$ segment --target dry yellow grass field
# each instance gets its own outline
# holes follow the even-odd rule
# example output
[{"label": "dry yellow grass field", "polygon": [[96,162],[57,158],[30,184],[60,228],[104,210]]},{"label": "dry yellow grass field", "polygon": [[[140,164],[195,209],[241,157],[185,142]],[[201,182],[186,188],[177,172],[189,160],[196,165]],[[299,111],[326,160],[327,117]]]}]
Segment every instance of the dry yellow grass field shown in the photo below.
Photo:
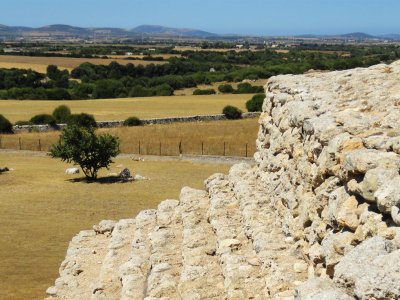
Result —
[{"label": "dry yellow grass field", "polygon": [[2,114],[12,122],[23,120],[29,120],[33,115],[44,113],[50,113],[58,106],[62,104],[68,105],[74,113],[86,112],[94,115],[97,120],[123,120],[130,116],[136,116],[143,119],[150,118],[213,114],[218,114],[222,112],[223,107],[229,104],[236,106],[245,111],[245,102],[253,96],[247,94],[237,95],[232,95],[184,96],[156,97],[111,99],[103,100],[54,101],[44,101],[38,100],[32,101],[26,100],[22,101],[16,100],[0,100],[0,114]]},{"label": "dry yellow grass field", "polygon": [[[140,154],[149,155],[179,155],[179,144],[181,141],[181,149],[183,154],[206,155],[224,155],[224,142],[225,144],[225,156],[246,156],[246,143],[247,145],[247,156],[252,156],[255,151],[255,142],[258,130],[258,119],[242,119],[244,120],[226,121],[198,122],[194,123],[177,123],[165,125],[152,125],[136,127],[124,127],[108,129],[98,129],[99,133],[107,132],[120,137],[122,153],[132,153],[139,154],[139,142],[140,144]],[[12,135],[1,135],[1,147],[7,149],[19,149],[19,142],[21,141],[21,150],[46,150],[58,140],[60,132],[48,132],[46,133],[24,133]],[[39,138],[40,140],[40,149],[39,148]]]},{"label": "dry yellow grass field", "polygon": [[131,63],[137,65],[141,64],[143,65],[147,65],[152,63],[157,64],[162,64],[166,62],[164,62],[137,60],[113,59],[87,58],[80,58],[58,57],[39,57],[23,56],[1,55],[0,58],[0,68],[13,68],[32,69],[44,73],[48,65],[57,65],[59,68],[71,70],[76,67],[85,62],[89,62],[93,64],[100,65],[107,65],[113,61],[126,65],[126,64]]},{"label": "dry yellow grass field", "polygon": [[204,179],[216,172],[228,172],[229,165],[175,161],[156,161],[136,162],[126,158],[119,158],[109,171],[105,170],[99,175],[104,176],[111,172],[118,172],[123,166],[151,179],[147,181],[108,184],[76,182],[69,181],[80,175],[64,175],[67,165],[48,157],[22,153],[0,153],[0,166],[7,166],[16,170],[0,175],[0,246],[0,299],[24,300],[29,299],[43,299],[46,288],[53,284],[58,274],[58,268],[64,257],[70,239],[81,230],[88,229],[103,219],[133,218],[140,210],[156,207],[161,200],[178,198],[181,187],[186,185],[196,188],[202,188]]}]

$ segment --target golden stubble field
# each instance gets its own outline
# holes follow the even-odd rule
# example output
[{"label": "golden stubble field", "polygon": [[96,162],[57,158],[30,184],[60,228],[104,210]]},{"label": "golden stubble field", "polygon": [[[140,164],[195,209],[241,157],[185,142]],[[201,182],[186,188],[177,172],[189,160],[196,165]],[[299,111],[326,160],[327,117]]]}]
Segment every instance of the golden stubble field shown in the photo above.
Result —
[{"label": "golden stubble field", "polygon": [[213,173],[220,172],[226,173],[230,165],[214,163],[199,163],[184,161],[150,161],[140,162],[125,158],[118,158],[109,171],[103,170],[99,176],[105,176],[110,172],[117,172],[125,166],[151,180],[127,183],[94,183],[76,182],[70,181],[83,175],[65,175],[64,172],[68,165],[40,154],[14,153],[0,152],[0,165],[15,169],[13,171],[0,175],[0,270],[0,299],[44,299],[46,287],[53,285],[58,273],[58,268],[64,257],[69,240],[81,230],[88,229],[103,219],[133,218],[142,209],[156,208],[159,202],[165,199],[176,199],[183,185],[202,189],[204,180]]},{"label": "golden stubble field", "polygon": [[41,73],[45,73],[48,65],[55,65],[62,69],[66,69],[70,71],[74,68],[78,67],[81,64],[87,62],[98,65],[107,65],[114,61],[124,65],[131,63],[135,65],[147,65],[152,63],[155,64],[163,64],[167,62],[161,61],[130,60],[128,60],[121,58],[104,59],[96,58],[81,58],[59,57],[44,57],[22,56],[4,55],[0,55],[0,68],[10,68],[31,69]]},{"label": "golden stubble field", "polygon": [[218,114],[222,112],[223,107],[229,104],[236,106],[245,111],[245,104],[247,100],[251,99],[251,94],[222,94],[218,95],[192,96],[147,97],[139,98],[128,98],[96,100],[56,101],[28,100],[0,100],[0,113],[12,122],[23,120],[29,120],[33,115],[45,113],[50,114],[58,106],[64,104],[70,107],[72,113],[79,113],[84,112],[94,115],[97,121],[119,120],[123,120],[131,116],[136,116],[143,119],[179,116]]},{"label": "golden stubble field", "polygon": [[[106,132],[119,137],[121,141],[121,149],[122,153],[132,153],[139,154],[139,142],[140,144],[140,154],[149,155],[179,155],[179,143],[181,143],[181,149],[183,154],[206,155],[224,155],[224,142],[225,144],[225,156],[246,156],[246,143],[247,145],[247,155],[252,156],[256,150],[255,145],[259,126],[258,119],[245,119],[239,120],[184,123],[178,123],[162,125],[150,125],[135,127],[123,127],[107,129],[99,129],[97,133],[104,133]],[[19,149],[20,145],[22,150],[48,150],[51,145],[55,143],[58,139],[60,132],[56,131],[55,132],[37,133],[23,133],[11,135],[0,135],[0,147],[4,149]]]}]

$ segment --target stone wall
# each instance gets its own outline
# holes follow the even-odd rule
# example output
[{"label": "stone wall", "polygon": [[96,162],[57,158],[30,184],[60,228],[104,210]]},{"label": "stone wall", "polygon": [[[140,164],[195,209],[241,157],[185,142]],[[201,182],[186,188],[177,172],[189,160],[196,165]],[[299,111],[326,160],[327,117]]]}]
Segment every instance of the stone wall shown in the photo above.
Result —
[{"label": "stone wall", "polygon": [[400,293],[400,61],[389,65],[378,65],[370,68],[327,73],[315,72],[299,76],[286,75],[271,78],[266,87],[266,94],[257,142],[256,166],[241,164],[233,166],[228,175],[216,174],[205,181],[205,192],[184,188],[178,200],[168,200],[161,203],[157,209],[141,212],[135,219],[102,222],[92,230],[82,232],[72,240],[65,260],[60,268],[60,277],[47,292],[51,299],[326,299],[400,299]]},{"label": "stone wall", "polygon": [[302,250],[312,270],[312,275],[325,278],[329,277],[350,296],[355,296],[359,299],[394,299],[400,296],[400,252],[399,248],[400,200],[400,61],[389,65],[378,65],[370,68],[328,73],[314,73],[301,76],[280,76],[272,78],[266,86],[267,97],[263,107],[257,144],[258,152],[255,157],[259,167],[257,172],[269,198],[270,203],[285,234],[295,240],[298,248]]},{"label": "stone wall", "polygon": [[[222,113],[217,115],[205,115],[191,116],[175,117],[163,118],[143,119],[142,121],[144,125],[161,124],[181,123],[186,122],[194,122],[213,121],[228,120]],[[15,133],[26,132],[44,132],[60,130],[65,128],[66,124],[58,124],[56,128],[49,125],[16,125],[12,128]],[[97,124],[99,128],[112,128],[119,127],[123,126],[124,121],[98,121]],[[247,112],[242,114],[242,119],[256,118],[261,114],[256,112]]]}]

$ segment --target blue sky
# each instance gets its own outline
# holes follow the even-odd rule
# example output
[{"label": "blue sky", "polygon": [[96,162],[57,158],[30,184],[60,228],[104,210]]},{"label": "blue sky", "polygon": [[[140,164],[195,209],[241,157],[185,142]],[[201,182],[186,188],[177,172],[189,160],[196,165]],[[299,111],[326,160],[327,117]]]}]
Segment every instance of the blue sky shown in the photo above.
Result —
[{"label": "blue sky", "polygon": [[361,31],[373,34],[400,33],[399,13],[400,9],[400,0],[224,0],[0,0],[0,24],[30,26],[37,27],[52,24],[66,24],[87,27],[102,26],[113,27],[132,28],[138,25],[148,24],[201,29],[218,33],[232,33],[266,35],[289,35],[310,33],[317,34],[325,33],[330,34]]}]

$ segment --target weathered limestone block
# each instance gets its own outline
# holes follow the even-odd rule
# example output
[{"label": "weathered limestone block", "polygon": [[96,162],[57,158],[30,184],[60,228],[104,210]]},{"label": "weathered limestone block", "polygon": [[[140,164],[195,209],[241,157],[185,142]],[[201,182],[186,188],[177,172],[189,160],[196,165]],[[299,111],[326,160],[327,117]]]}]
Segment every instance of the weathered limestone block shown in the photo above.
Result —
[{"label": "weathered limestone block", "polygon": [[390,213],[393,206],[400,207],[400,176],[398,175],[387,181],[374,193],[375,199],[378,205],[379,210],[384,213]]},{"label": "weathered limestone block", "polygon": [[347,290],[350,294],[362,299],[398,299],[400,296],[400,250],[396,250],[395,246],[390,242],[381,237],[375,237],[366,241],[348,253],[338,264],[335,268],[335,272],[334,281],[340,286]]},{"label": "weathered limestone block", "polygon": [[374,195],[376,191],[386,183],[388,183],[394,177],[400,173],[395,169],[380,168],[372,169],[366,172],[365,176],[362,182],[358,184],[357,183],[353,184],[351,191],[356,193],[363,197],[366,201],[371,202],[377,202]]},{"label": "weathered limestone block", "polygon": [[333,274],[333,269],[336,264],[340,262],[343,256],[351,250],[354,246],[352,245],[354,238],[354,234],[349,232],[341,232],[335,234],[331,232],[327,234],[327,235],[321,243],[322,247],[322,251],[325,261],[328,273],[331,277]]},{"label": "weathered limestone block", "polygon": [[377,150],[371,149],[363,149],[350,152],[345,154],[344,159],[343,165],[346,170],[351,173],[356,174],[365,174],[369,170],[379,167],[398,169],[400,168],[400,156],[395,153],[391,152],[382,152]]},{"label": "weathered limestone block", "polygon": [[298,300],[349,300],[354,299],[336,287],[332,281],[328,279],[315,278],[311,279],[297,287],[295,293],[295,299]]},{"label": "weathered limestone block", "polygon": [[332,138],[339,134],[343,132],[343,127],[339,126],[334,117],[330,114],[326,114],[311,118],[304,122],[303,128],[306,134],[311,135],[315,135],[322,143],[326,145]]}]

